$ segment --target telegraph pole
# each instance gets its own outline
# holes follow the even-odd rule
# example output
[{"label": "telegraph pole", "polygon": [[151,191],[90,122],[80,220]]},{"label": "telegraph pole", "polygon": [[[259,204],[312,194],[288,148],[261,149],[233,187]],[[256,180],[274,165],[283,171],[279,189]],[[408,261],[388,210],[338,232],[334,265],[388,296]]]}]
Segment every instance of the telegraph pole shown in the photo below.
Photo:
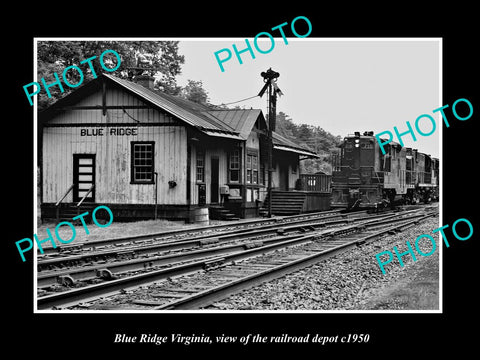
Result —
[{"label": "telegraph pole", "polygon": [[261,75],[263,77],[265,84],[258,96],[262,97],[266,90],[268,90],[268,119],[267,140],[267,144],[268,180],[267,188],[268,198],[268,217],[272,217],[272,181],[273,159],[273,131],[275,131],[276,119],[276,107],[277,93],[282,94],[281,91],[276,84],[276,82],[280,74],[269,68],[266,72],[262,72]]}]

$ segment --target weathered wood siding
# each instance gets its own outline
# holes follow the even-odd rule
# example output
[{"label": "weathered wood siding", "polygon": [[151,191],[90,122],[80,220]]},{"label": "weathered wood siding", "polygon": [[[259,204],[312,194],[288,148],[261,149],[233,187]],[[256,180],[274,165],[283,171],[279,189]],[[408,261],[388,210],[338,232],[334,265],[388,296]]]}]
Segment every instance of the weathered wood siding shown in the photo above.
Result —
[{"label": "weathered wood siding", "polygon": [[[121,109],[108,109],[104,117],[101,109],[73,109],[64,111],[51,119],[43,130],[43,202],[57,202],[73,182],[73,154],[96,154],[96,184],[95,195],[97,203],[155,204],[155,184],[131,184],[131,141],[155,141],[154,169],[158,174],[158,183],[157,198],[158,204],[186,204],[187,142],[186,129],[168,114],[152,108],[127,109],[126,113]],[[115,88],[108,88],[106,94],[106,106],[114,105],[129,106],[146,106],[139,99]],[[77,124],[95,124],[103,126],[104,136],[81,136],[82,127]],[[109,130],[114,124],[131,128],[136,126],[138,135],[110,135]],[[100,91],[81,100],[76,106],[102,105],[102,95]],[[176,187],[170,189],[168,183],[171,179],[177,183]],[[71,192],[64,201],[69,202],[73,201]],[[98,130],[98,126],[88,128]],[[162,124],[156,126],[151,123]]]},{"label": "weathered wood siding", "polygon": [[[135,123],[136,120],[142,123],[176,123],[172,116],[164,112],[159,111],[151,107],[143,109],[128,109],[128,107],[140,106],[147,107],[147,104],[135,97],[120,89],[107,87],[106,96],[106,106],[122,106],[126,107],[125,112],[121,109],[107,109],[106,117],[102,115],[102,109],[74,110],[67,110],[49,121],[50,125],[57,124],[72,123],[76,124],[87,123],[97,123],[101,124],[116,123]],[[75,105],[75,107],[98,106],[102,106],[102,93],[99,91],[84,98]]]}]

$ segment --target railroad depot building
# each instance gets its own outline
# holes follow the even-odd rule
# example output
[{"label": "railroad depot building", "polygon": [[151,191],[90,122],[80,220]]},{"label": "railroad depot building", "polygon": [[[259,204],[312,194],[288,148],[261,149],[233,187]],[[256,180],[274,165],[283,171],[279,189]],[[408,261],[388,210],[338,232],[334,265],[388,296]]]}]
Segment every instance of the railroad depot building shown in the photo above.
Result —
[{"label": "railroad depot building", "polygon": [[[59,217],[59,213],[102,205],[109,206],[116,220],[163,218],[193,220],[196,209],[217,205],[225,208],[237,217],[243,218],[257,216],[267,193],[267,160],[266,121],[261,110],[215,109],[153,90],[153,78],[141,75],[133,82],[108,74],[103,74],[55,103],[38,115],[41,146],[39,159],[41,188],[40,187],[41,219]],[[274,132],[272,185],[275,191],[293,193],[299,176],[299,161],[317,155]],[[303,210],[319,210],[319,207],[306,209],[304,203]]]}]

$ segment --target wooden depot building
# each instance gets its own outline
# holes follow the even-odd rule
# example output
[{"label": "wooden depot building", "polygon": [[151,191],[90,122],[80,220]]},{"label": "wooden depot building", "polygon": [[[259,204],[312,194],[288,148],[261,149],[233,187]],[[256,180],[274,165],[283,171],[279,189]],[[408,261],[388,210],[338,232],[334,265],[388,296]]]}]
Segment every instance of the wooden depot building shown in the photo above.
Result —
[{"label": "wooden depot building", "polygon": [[[266,122],[261,109],[215,109],[153,90],[153,77],[139,75],[134,83],[109,74],[103,74],[61,99],[39,114],[39,131],[41,131],[40,172],[41,187],[40,196],[42,219],[64,217],[69,212],[105,204],[112,210],[115,220],[165,218],[192,221],[196,209],[216,206],[223,206],[237,217],[243,218],[257,216],[266,196],[267,181]],[[299,177],[299,160],[317,155],[274,132],[274,145],[272,182],[274,190],[292,192]]]}]

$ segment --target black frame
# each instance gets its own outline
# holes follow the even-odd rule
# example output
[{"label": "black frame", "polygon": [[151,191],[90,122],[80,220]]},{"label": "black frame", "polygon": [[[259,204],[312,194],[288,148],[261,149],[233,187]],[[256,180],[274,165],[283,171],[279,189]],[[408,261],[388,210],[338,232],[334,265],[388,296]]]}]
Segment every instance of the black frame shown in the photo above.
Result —
[{"label": "black frame", "polygon": [[[130,184],[154,184],[155,182],[154,174],[155,170],[155,141],[131,141],[131,179]],[[152,149],[152,160],[151,158],[152,163],[150,167],[151,179],[147,181],[137,180],[134,175],[135,173],[134,168],[135,170],[135,145],[151,145]],[[144,167],[146,165],[140,165]]]}]

